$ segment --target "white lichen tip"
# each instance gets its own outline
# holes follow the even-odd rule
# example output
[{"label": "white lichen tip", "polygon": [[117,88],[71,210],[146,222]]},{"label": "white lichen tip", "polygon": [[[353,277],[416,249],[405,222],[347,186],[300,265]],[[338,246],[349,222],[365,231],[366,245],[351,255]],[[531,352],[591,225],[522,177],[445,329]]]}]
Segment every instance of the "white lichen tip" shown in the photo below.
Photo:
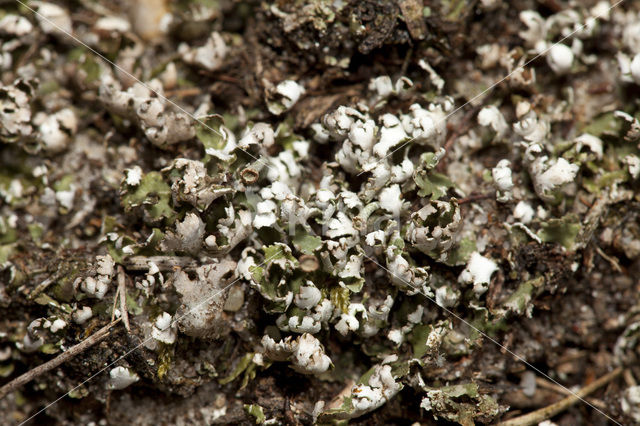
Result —
[{"label": "white lichen tip", "polygon": [[374,372],[370,377],[367,384],[360,384],[356,385],[351,389],[352,405],[354,410],[351,414],[351,417],[356,417],[368,412],[375,410],[392,398],[402,389],[402,384],[396,382],[392,374],[392,370],[390,365],[375,365]]},{"label": "white lichen tip", "polygon": [[509,127],[504,117],[500,111],[496,106],[491,105],[483,108],[478,114],[478,123],[483,126],[489,126],[495,131],[498,138],[503,137],[506,133],[508,131]]},{"label": "white lichen tip", "polygon": [[511,199],[511,190],[513,189],[514,185],[512,177],[512,171],[510,167],[510,161],[505,159],[499,161],[495,168],[492,169],[492,176],[497,189],[498,189],[498,201],[505,202]]},{"label": "white lichen tip", "polygon": [[572,164],[563,158],[559,158],[556,162],[543,173],[537,176],[537,182],[543,192],[551,191],[561,186],[574,180],[575,177],[579,170],[579,166],[575,164]]},{"label": "white lichen tip", "polygon": [[549,66],[555,73],[560,75],[568,73],[571,69],[573,63],[574,57],[572,50],[568,46],[559,43],[552,46],[547,53],[547,62]]},{"label": "white lichen tip", "polygon": [[115,262],[112,257],[108,254],[104,255],[100,255],[96,256],[96,272],[107,279],[113,277],[115,270]]},{"label": "white lichen tip", "polygon": [[386,75],[377,77],[371,79],[368,87],[370,91],[376,91],[379,98],[385,98],[392,94],[394,90],[392,81],[390,77]]},{"label": "white lichen tip", "polygon": [[151,334],[154,339],[163,343],[168,344],[172,344],[175,342],[177,335],[176,325],[172,323],[172,316],[166,312],[164,312],[156,318]]},{"label": "white lichen tip", "polygon": [[109,374],[110,378],[108,385],[108,389],[117,390],[123,389],[138,381],[139,377],[136,373],[125,367],[120,366],[112,369]]},{"label": "white lichen tip", "polygon": [[221,35],[217,32],[213,32],[209,38],[203,46],[195,48],[191,48],[184,43],[179,46],[178,50],[185,62],[199,66],[208,70],[213,71],[221,67],[228,53],[228,49]]},{"label": "white lichen tip", "polygon": [[623,391],[623,396],[621,400],[621,407],[623,412],[633,419],[634,422],[640,423],[640,386],[631,386]]},{"label": "white lichen tip", "polygon": [[399,216],[402,209],[403,204],[401,198],[402,193],[399,184],[395,184],[388,187],[384,188],[379,195],[380,206],[389,212],[395,217]]},{"label": "white lichen tip", "polygon": [[299,337],[297,348],[293,355],[293,368],[299,372],[307,374],[318,374],[327,370],[331,365],[331,359],[325,354],[320,341],[310,334],[306,333]]},{"label": "white lichen tip", "polygon": [[525,201],[520,201],[514,209],[513,214],[514,218],[524,224],[529,224],[533,219],[535,215],[535,211],[529,203]]},{"label": "white lichen tip", "polygon": [[125,33],[131,30],[131,24],[125,19],[120,17],[114,16],[106,16],[98,19],[94,25],[94,29],[98,31],[107,32]]},{"label": "white lichen tip", "polygon": [[142,176],[142,169],[138,166],[137,165],[133,167],[125,170],[125,175],[126,173],[125,180],[126,184],[132,186],[136,186],[140,184]]},{"label": "white lichen tip", "polygon": [[109,287],[108,282],[100,279],[96,280],[96,279],[92,277],[88,277],[81,283],[81,290],[89,295],[98,299],[102,299],[107,292]]},{"label": "white lichen tip", "polygon": [[33,30],[33,26],[27,18],[25,17],[12,14],[8,14],[0,19],[0,33],[9,34],[16,36],[22,36],[31,33]]},{"label": "white lichen tip", "polygon": [[72,21],[69,15],[68,11],[57,5],[52,3],[42,2],[41,1],[29,3],[32,5],[37,7],[37,12],[36,17],[43,31],[48,34],[54,34],[66,37],[66,34],[73,32],[72,25]]},{"label": "white lichen tip", "polygon": [[78,324],[83,324],[92,317],[93,313],[91,307],[87,306],[86,306],[81,309],[78,309],[73,312],[72,317],[74,321]]},{"label": "white lichen tip", "polygon": [[307,285],[300,287],[299,293],[295,295],[294,299],[294,303],[301,309],[309,309],[317,305],[322,297],[320,290],[312,283],[308,281]]},{"label": "white lichen tip", "polygon": [[627,165],[630,174],[633,179],[637,179],[640,175],[640,159],[637,155],[629,154],[623,158],[623,162]]},{"label": "white lichen tip", "polygon": [[492,274],[499,269],[496,263],[492,260],[479,254],[478,252],[473,252],[467,265],[467,266],[459,276],[459,281],[463,283],[472,284],[474,285],[473,291],[479,296],[488,290],[488,286],[490,282]]},{"label": "white lichen tip", "polygon": [[39,127],[41,141],[43,149],[50,152],[57,153],[67,148],[71,141],[71,137],[77,132],[77,119],[75,113],[70,108],[65,108],[45,118]]},{"label": "white lichen tip", "polygon": [[276,222],[277,219],[276,214],[277,206],[275,202],[271,200],[264,200],[266,201],[259,202],[256,207],[256,214],[253,220],[253,226],[258,229],[260,228],[273,226]]},{"label": "white lichen tip", "polygon": [[59,318],[58,318],[53,321],[53,322],[50,327],[50,331],[53,333],[56,333],[61,330],[67,326],[67,323],[63,320]]},{"label": "white lichen tip", "polygon": [[587,146],[596,156],[599,159],[601,159],[603,154],[603,141],[599,138],[593,135],[586,133],[584,133],[574,139],[574,141],[576,144],[576,149],[579,153],[583,146]]},{"label": "white lichen tip", "polygon": [[273,100],[267,102],[267,107],[272,114],[278,115],[291,109],[305,92],[304,87],[295,81],[291,80],[284,80],[277,85],[273,91]]},{"label": "white lichen tip", "polygon": [[639,53],[634,56],[634,57],[630,64],[629,69],[631,76],[633,80],[636,84],[640,85],[640,53]]}]

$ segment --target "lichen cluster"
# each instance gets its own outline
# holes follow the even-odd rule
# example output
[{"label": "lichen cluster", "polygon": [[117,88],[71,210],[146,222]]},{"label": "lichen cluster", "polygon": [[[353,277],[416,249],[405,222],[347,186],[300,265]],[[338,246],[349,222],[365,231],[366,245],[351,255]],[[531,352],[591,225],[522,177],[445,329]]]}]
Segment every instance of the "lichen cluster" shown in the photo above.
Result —
[{"label": "lichen cluster", "polygon": [[[65,7],[30,1],[38,16],[22,8],[0,10],[0,198],[0,307],[10,310],[14,297],[38,306],[37,317],[14,317],[16,325],[0,331],[0,375],[7,377],[32,353],[57,354],[110,317],[127,318],[129,340],[140,343],[138,361],[112,354],[108,377],[97,378],[109,392],[151,383],[182,394],[214,378],[221,385],[243,386],[283,364],[316,382],[337,383],[342,392],[304,403],[313,421],[326,422],[357,418],[383,406],[409,386],[419,398],[419,407],[435,417],[464,424],[494,421],[509,410],[497,392],[483,388],[473,376],[473,360],[485,356],[488,335],[494,337],[522,319],[535,317],[538,297],[562,294],[587,263],[588,247],[608,248],[628,260],[640,257],[640,229],[637,224],[640,130],[638,103],[618,93],[593,94],[585,77],[604,69],[616,91],[637,91],[640,84],[640,11],[598,3],[542,16],[537,10],[519,11],[518,47],[497,40],[475,46],[477,75],[470,77],[440,67],[431,55],[421,55],[409,73],[368,77],[355,97],[331,102],[304,127],[294,115],[313,94],[314,77],[290,74],[272,82],[264,76],[257,108],[226,108],[202,86],[185,100],[170,100],[181,90],[197,89],[197,76],[214,75],[236,61],[248,44],[220,25],[204,30],[222,11],[206,2],[172,8],[160,1],[146,18],[136,9],[120,16],[95,7],[92,24],[76,23]],[[264,5],[261,13],[277,18],[290,38],[308,25],[328,40],[327,25],[353,37],[362,55],[383,43],[367,36],[363,7],[313,2],[295,12]],[[637,360],[639,324],[629,310],[628,321],[619,324],[613,361],[624,366]],[[193,32],[161,52],[159,63],[152,43],[183,26]],[[344,40],[334,48],[340,57],[324,56],[326,64],[346,70],[354,45]],[[409,35],[427,37],[409,2],[401,2]],[[638,420],[637,386],[626,389],[620,410]],[[213,347],[238,342],[232,356],[212,356]],[[252,403],[244,406],[248,414],[265,422],[265,407]],[[498,13],[500,2],[482,1],[477,7],[483,14]],[[66,37],[68,31],[110,59],[101,58]],[[503,90],[476,95],[508,73]],[[613,52],[598,51],[598,39],[612,39]],[[30,250],[48,259],[38,272]],[[300,37],[296,48],[321,56]],[[452,2],[446,2],[447,19],[458,19]],[[606,225],[620,220],[630,223],[625,231]],[[497,372],[482,371],[482,381],[496,380]],[[34,53],[27,50],[43,38],[49,40]],[[340,19],[351,12],[351,32]],[[545,58],[520,69],[539,53]],[[526,256],[533,251],[543,257],[530,261]]]}]

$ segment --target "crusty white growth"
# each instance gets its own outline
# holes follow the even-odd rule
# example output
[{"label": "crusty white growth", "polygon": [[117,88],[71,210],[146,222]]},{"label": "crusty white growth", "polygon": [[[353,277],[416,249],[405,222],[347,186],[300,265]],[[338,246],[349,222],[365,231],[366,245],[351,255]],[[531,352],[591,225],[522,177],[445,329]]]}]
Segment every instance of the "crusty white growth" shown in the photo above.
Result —
[{"label": "crusty white growth", "polygon": [[271,182],[279,181],[291,187],[296,187],[299,183],[300,178],[302,174],[302,170],[293,153],[289,150],[284,150],[279,153],[277,157],[269,157],[269,167],[267,171],[267,177]]},{"label": "crusty white growth", "polygon": [[214,181],[208,174],[204,165],[201,161],[182,158],[176,158],[169,167],[163,169],[163,172],[168,172],[172,177],[172,198],[175,204],[187,203],[195,207],[200,211],[206,210],[213,201],[219,197],[229,193],[233,192],[233,188],[224,184],[224,181]]},{"label": "crusty white growth", "polygon": [[[274,114],[280,114],[291,109],[305,91],[304,87],[298,83],[292,80],[286,80],[279,83],[275,88],[275,94],[277,97],[273,102],[269,102],[268,105],[269,111]],[[279,105],[274,105],[274,102]]]},{"label": "crusty white growth", "polygon": [[513,214],[514,218],[524,224],[529,224],[533,219],[535,215],[535,211],[529,203],[525,201],[519,201],[514,209]]},{"label": "crusty white growth", "polygon": [[574,55],[571,48],[563,44],[559,43],[552,46],[547,53],[547,62],[550,67],[555,73],[560,75],[568,73],[571,69],[574,59]]},{"label": "crusty white growth", "polygon": [[337,109],[330,113],[322,117],[322,122],[329,134],[335,138],[346,135],[350,130],[352,125],[359,121],[364,122],[367,120],[366,116],[354,108],[343,106],[339,106]]},{"label": "crusty white growth", "polygon": [[578,165],[569,163],[568,161],[563,158],[559,158],[554,164],[541,174],[534,176],[534,178],[544,193],[551,191],[569,182],[573,181],[579,169]]},{"label": "crusty white growth", "polygon": [[630,417],[635,422],[640,423],[640,386],[631,386],[624,390],[621,401],[621,407],[623,412]]},{"label": "crusty white growth", "polygon": [[56,191],[55,197],[59,204],[64,208],[68,210],[72,209],[74,204],[76,189],[77,188],[75,184],[70,184],[69,189]]},{"label": "crusty white growth", "polygon": [[402,211],[403,203],[401,197],[402,193],[399,184],[395,184],[385,188],[380,192],[379,197],[379,202],[381,207],[391,213],[394,217],[398,217]]},{"label": "crusty white growth", "polygon": [[318,374],[327,370],[331,365],[331,359],[326,355],[320,341],[310,334],[306,333],[293,340],[291,336],[278,342],[267,335],[263,336],[261,343],[265,349],[265,354],[271,359],[275,361],[282,361],[291,360],[293,368],[297,371],[304,374]]},{"label": "crusty white growth", "polygon": [[637,20],[637,18],[631,18],[631,20],[624,28],[622,36],[622,40],[625,46],[628,50],[634,54],[640,53],[640,21]]},{"label": "crusty white growth", "polygon": [[376,92],[378,97],[383,99],[389,96],[393,93],[394,89],[393,84],[391,78],[387,75],[376,77],[371,79],[368,87],[370,91]]},{"label": "crusty white growth", "polygon": [[620,71],[620,81],[626,83],[633,83],[634,80],[631,74],[631,63],[632,59],[626,54],[622,52],[618,52],[616,57]]},{"label": "crusty white growth", "polygon": [[[460,209],[457,205],[453,205],[449,202],[436,200],[430,203],[411,215],[411,221],[406,229],[405,238],[416,248],[425,253],[429,253],[438,252],[444,255],[453,245],[461,223]],[[450,215],[450,222],[441,224],[437,222],[437,216]]]},{"label": "crusty white growth", "polygon": [[73,32],[71,19],[68,12],[61,7],[53,3],[37,2],[32,2],[29,4],[37,6],[36,20],[37,19],[43,32],[50,34],[54,34],[65,38],[67,33],[71,33]]},{"label": "crusty white growth", "polygon": [[298,344],[298,340],[293,340],[292,336],[289,336],[283,340],[277,342],[268,335],[264,335],[261,341],[262,346],[264,347],[266,356],[275,361],[286,361],[297,348]]},{"label": "crusty white growth", "polygon": [[274,201],[270,200],[265,200],[258,203],[256,207],[256,214],[253,220],[253,226],[258,229],[265,227],[272,227],[276,223],[277,217],[276,218],[277,205]]},{"label": "crusty white growth", "polygon": [[331,365],[331,360],[325,353],[320,341],[310,334],[306,333],[298,337],[298,344],[292,358],[293,368],[300,373],[309,374],[318,374],[326,371]]},{"label": "crusty white growth", "polygon": [[181,297],[182,304],[178,310],[178,326],[183,333],[193,337],[216,338],[224,334],[227,330],[226,323],[223,319],[223,308],[227,295],[224,289],[235,276],[236,272],[236,262],[228,258],[224,258],[215,263],[211,263],[195,268],[196,280],[191,280],[186,272],[182,271],[175,272],[173,282],[176,290]]},{"label": "crusty white growth", "polygon": [[5,14],[0,20],[0,34],[7,34],[19,37],[31,33],[33,30],[33,26],[28,19],[22,16],[11,14]]},{"label": "crusty white growth", "polygon": [[139,377],[136,373],[126,367],[120,366],[112,369],[109,374],[110,378],[108,384],[108,388],[114,390],[118,390],[123,389],[138,381]]},{"label": "crusty white growth", "polygon": [[373,146],[373,151],[377,156],[381,158],[386,156],[392,148],[409,138],[408,137],[403,128],[399,119],[395,116],[391,114],[386,114],[381,117],[382,126],[380,130],[380,137],[378,142]]},{"label": "crusty white growth", "polygon": [[640,175],[640,158],[633,154],[629,154],[623,158],[623,163],[627,164],[630,175],[635,179]]},{"label": "crusty white growth", "polygon": [[53,322],[50,327],[50,331],[53,333],[57,333],[59,331],[63,329],[67,326],[67,324],[63,319],[59,318],[58,318],[53,321]]},{"label": "crusty white growth", "polygon": [[543,51],[546,46],[547,27],[545,19],[537,12],[532,10],[526,10],[519,13],[519,19],[527,26],[527,30],[518,32],[518,35],[525,40],[526,47],[533,48],[539,52]]},{"label": "crusty white growth", "polygon": [[184,62],[198,66],[210,71],[214,71],[221,67],[228,53],[228,49],[221,35],[217,32],[213,32],[202,47],[190,48],[186,43],[183,43],[177,48]]},{"label": "crusty white growth", "polygon": [[377,77],[371,79],[368,87],[370,91],[375,93],[375,99],[378,101],[383,100],[394,94],[399,94],[408,88],[413,87],[413,82],[405,76],[399,78],[394,85],[390,77],[386,75]]},{"label": "crusty white growth", "polygon": [[195,136],[195,128],[190,117],[182,112],[175,112],[168,110],[162,98],[152,96],[152,92],[147,86],[151,88],[157,93],[162,94],[163,90],[161,82],[156,79],[150,81],[145,85],[136,83],[125,91],[121,90],[121,86],[107,70],[103,70],[101,77],[101,82],[99,90],[99,99],[109,111],[130,119],[136,120],[150,142],[159,147],[164,147],[182,141],[190,139]]},{"label": "crusty white growth", "polygon": [[512,171],[510,167],[510,161],[505,159],[499,161],[495,168],[492,169],[492,176],[498,192],[497,200],[501,202],[508,202],[512,197],[511,190],[513,189],[514,185],[512,178]]},{"label": "crusty white growth", "polygon": [[205,229],[205,225],[198,215],[192,212],[188,212],[183,221],[176,221],[176,231],[168,231],[161,243],[162,250],[167,251],[182,251],[193,254],[197,253],[202,246]]},{"label": "crusty white growth", "polygon": [[293,300],[297,307],[301,309],[310,309],[317,305],[322,297],[322,293],[318,289],[311,281],[307,281],[306,285],[300,286],[300,292],[296,294]]},{"label": "crusty white growth", "polygon": [[543,154],[543,147],[538,143],[533,143],[528,145],[524,154],[524,161],[528,168],[529,174],[531,176],[536,194],[545,201],[549,201],[554,200],[553,191],[568,183],[573,181],[579,170],[579,165],[570,163],[562,157],[554,161],[549,161],[549,158]]},{"label": "crusty white growth", "polygon": [[77,309],[73,312],[72,317],[74,321],[78,324],[82,325],[83,324],[92,317],[93,313],[91,307],[87,306],[86,306],[81,309]]},{"label": "crusty white growth", "polygon": [[590,151],[596,154],[597,159],[601,159],[603,154],[603,141],[599,138],[593,135],[586,133],[584,133],[574,139],[574,141],[576,144],[576,150],[579,152],[582,148],[584,146],[588,147]]},{"label": "crusty white growth", "polygon": [[349,415],[350,418],[355,418],[378,408],[395,396],[402,388],[402,384],[395,381],[392,374],[390,365],[375,365],[373,374],[369,377],[368,384],[358,384],[352,387],[351,394],[353,411]]},{"label": "crusty white growth", "polygon": [[326,234],[329,238],[334,238],[342,236],[355,236],[359,234],[354,227],[352,221],[346,214],[342,212],[337,212],[336,217],[330,220]]},{"label": "crusty white growth", "polygon": [[297,333],[307,333],[314,334],[320,331],[322,323],[316,319],[312,316],[305,316],[301,319],[297,316],[293,316],[288,318],[288,327],[290,331]]},{"label": "crusty white growth", "polygon": [[102,32],[108,32],[125,33],[131,30],[131,25],[128,20],[120,17],[114,16],[106,16],[99,18],[93,26],[94,30]]},{"label": "crusty white growth", "polygon": [[401,329],[391,329],[387,334],[387,338],[393,342],[396,346],[399,346],[404,340],[404,336]]},{"label": "crusty white growth", "polygon": [[137,165],[133,167],[125,170],[125,180],[126,184],[132,186],[136,186],[140,184],[142,176],[142,169],[138,166]]},{"label": "crusty white growth", "polygon": [[502,138],[508,131],[509,127],[504,117],[500,111],[496,106],[491,105],[483,108],[478,114],[478,123],[483,126],[491,127],[496,134],[497,138]]},{"label": "crusty white growth", "polygon": [[417,324],[421,321],[422,321],[422,316],[424,313],[424,308],[421,304],[416,307],[416,310],[411,313],[407,315],[407,320],[412,323]]},{"label": "crusty white growth", "polygon": [[478,297],[488,290],[488,287],[493,273],[499,270],[497,264],[492,260],[479,254],[478,252],[473,252],[466,267],[459,276],[459,281],[463,283],[473,284],[473,291]]},{"label": "crusty white growth", "polygon": [[104,255],[100,255],[96,256],[96,260],[97,264],[96,267],[96,271],[99,275],[104,276],[109,279],[113,278],[115,271],[115,262],[112,257],[108,254]]},{"label": "crusty white growth", "polygon": [[455,306],[459,298],[459,296],[451,287],[447,285],[442,286],[437,288],[435,292],[435,298],[436,302],[439,306],[449,308]]},{"label": "crusty white growth", "polygon": [[32,115],[30,105],[31,91],[31,87],[21,80],[17,80],[11,85],[4,85],[0,84],[0,135],[7,138],[18,136],[27,136],[31,134],[32,128],[30,123]]},{"label": "crusty white growth", "polygon": [[[521,119],[512,126],[515,132],[529,142],[540,143],[544,141],[549,131],[550,127],[549,123],[544,119],[538,118],[536,112],[532,110],[523,115]],[[518,105],[527,105],[522,103],[521,103]]]},{"label": "crusty white growth", "polygon": [[246,146],[254,144],[260,145],[266,148],[273,146],[275,142],[275,133],[272,127],[267,123],[259,122],[245,128],[238,143],[241,146]]},{"label": "crusty white growth", "polygon": [[408,135],[412,138],[415,143],[432,146],[436,150],[441,147],[446,137],[446,119],[447,115],[453,108],[453,102],[450,98],[446,98],[442,103],[432,103],[426,109],[418,104],[411,105],[409,114],[403,115],[402,120],[403,126]]},{"label": "crusty white growth", "polygon": [[630,64],[629,68],[631,76],[635,83],[640,85],[640,53],[639,53],[634,56],[634,57]]},{"label": "crusty white growth", "polygon": [[102,299],[108,290],[109,288],[109,283],[101,280],[98,280],[92,277],[86,277],[82,282],[80,287],[82,291],[95,298]]},{"label": "crusty white growth", "polygon": [[363,268],[363,256],[358,254],[352,254],[347,257],[340,262],[337,269],[339,270],[338,275],[341,278],[355,278],[359,279],[362,278]]},{"label": "crusty white growth", "polygon": [[151,332],[151,336],[156,340],[163,343],[168,344],[174,344],[177,337],[177,329],[176,324],[172,322],[172,316],[166,312],[164,312],[157,317],[155,321]]},{"label": "crusty white growth", "polygon": [[335,325],[336,330],[342,335],[345,336],[347,335],[349,331],[356,332],[360,327],[360,321],[356,317],[357,313],[361,315],[363,320],[367,320],[367,315],[366,311],[364,307],[361,303],[350,303],[348,309],[348,313],[342,313],[339,320]]},{"label": "crusty white growth", "polygon": [[444,79],[439,75],[437,73],[430,65],[425,59],[421,59],[418,61],[418,65],[429,74],[429,78],[431,82],[436,88],[438,92],[441,92],[444,87],[445,83]]},{"label": "crusty white growth", "polygon": [[389,271],[389,277],[392,283],[402,288],[408,287],[413,290],[421,289],[426,282],[428,277],[426,269],[419,267],[412,267],[406,259],[400,254],[394,252],[394,247],[390,246],[387,250],[387,268]]}]

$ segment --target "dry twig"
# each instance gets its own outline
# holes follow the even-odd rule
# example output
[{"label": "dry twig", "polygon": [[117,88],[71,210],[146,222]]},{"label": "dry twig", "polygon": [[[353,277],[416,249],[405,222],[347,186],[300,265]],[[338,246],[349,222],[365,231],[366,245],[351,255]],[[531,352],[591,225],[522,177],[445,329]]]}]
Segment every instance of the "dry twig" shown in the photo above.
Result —
[{"label": "dry twig", "polygon": [[573,394],[555,403],[548,406],[524,415],[499,423],[499,426],[520,426],[535,425],[560,413],[579,401],[583,399],[600,387],[611,381],[620,375],[624,371],[620,367],[596,380]]},{"label": "dry twig", "polygon": [[120,319],[110,323],[80,343],[70,348],[53,359],[23,374],[0,388],[0,400],[9,394],[40,375],[53,369],[70,359],[81,353],[92,346],[101,341],[109,335],[113,326],[118,323]]},{"label": "dry twig", "polygon": [[123,267],[118,264],[118,290],[120,303],[120,307],[121,317],[125,326],[128,332],[130,332],[130,327],[126,305],[126,291],[125,282],[126,278]]}]

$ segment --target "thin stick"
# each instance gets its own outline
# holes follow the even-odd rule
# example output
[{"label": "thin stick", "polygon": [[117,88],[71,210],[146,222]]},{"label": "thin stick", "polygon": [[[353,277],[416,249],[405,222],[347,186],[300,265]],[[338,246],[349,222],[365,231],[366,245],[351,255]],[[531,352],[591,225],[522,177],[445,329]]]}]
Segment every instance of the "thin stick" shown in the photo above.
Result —
[{"label": "thin stick", "polygon": [[120,286],[116,287],[116,292],[113,299],[112,309],[111,322],[115,322],[114,321],[116,317],[116,305],[118,301],[120,290]]},{"label": "thin stick", "polygon": [[[544,388],[566,396],[571,395],[571,392],[561,386],[559,386],[541,377],[536,377],[536,384],[542,388]],[[594,405],[603,410],[607,409],[606,405],[601,401],[597,399],[593,398],[584,398],[589,402]]]},{"label": "thin stick", "polygon": [[120,296],[120,306],[121,316],[126,329],[130,333],[130,327],[127,309],[126,306],[126,292],[125,281],[126,277],[122,266],[118,265],[118,289]]},{"label": "thin stick", "polygon": [[29,295],[29,300],[33,300],[44,291],[52,284],[54,283],[62,276],[62,272],[58,269],[57,271],[52,274],[38,285]]},{"label": "thin stick", "polygon": [[578,391],[574,394],[555,403],[548,406],[524,415],[499,423],[499,426],[527,426],[537,424],[558,414],[573,405],[581,399],[587,396],[600,387],[606,384],[620,375],[624,370],[620,367],[596,380]]},{"label": "thin stick", "polygon": [[119,319],[102,328],[92,335],[78,344],[70,348],[53,359],[23,374],[0,388],[0,400],[12,392],[44,373],[55,368],[104,339],[110,334],[111,329],[119,320]]},{"label": "thin stick", "polygon": [[631,387],[633,386],[637,386],[637,383],[635,379],[631,370],[628,369],[624,371],[623,377],[627,386]]},{"label": "thin stick", "polygon": [[149,262],[154,262],[160,271],[165,272],[174,270],[175,267],[179,267],[182,269],[193,269],[200,265],[198,261],[190,257],[182,256],[131,256],[122,261],[127,270],[134,271],[149,271]]}]

